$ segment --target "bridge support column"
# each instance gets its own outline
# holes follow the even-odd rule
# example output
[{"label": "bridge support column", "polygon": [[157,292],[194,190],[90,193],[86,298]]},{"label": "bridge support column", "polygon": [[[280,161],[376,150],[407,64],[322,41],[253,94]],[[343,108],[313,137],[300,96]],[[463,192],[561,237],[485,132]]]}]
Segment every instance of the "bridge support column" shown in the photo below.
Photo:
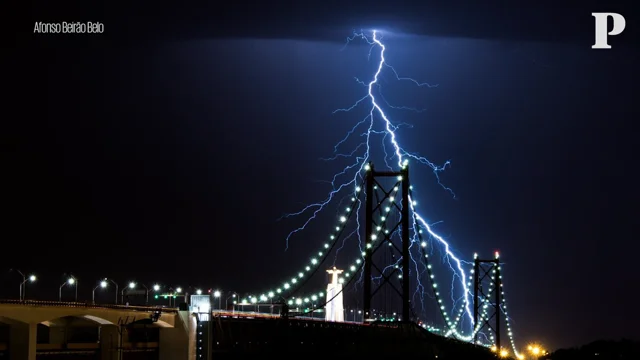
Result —
[{"label": "bridge support column", "polygon": [[36,360],[37,340],[37,324],[15,323],[11,325],[10,332],[10,360]]},{"label": "bridge support column", "polygon": [[121,360],[120,354],[122,345],[122,337],[117,325],[105,325],[100,327],[100,344],[101,360]]}]

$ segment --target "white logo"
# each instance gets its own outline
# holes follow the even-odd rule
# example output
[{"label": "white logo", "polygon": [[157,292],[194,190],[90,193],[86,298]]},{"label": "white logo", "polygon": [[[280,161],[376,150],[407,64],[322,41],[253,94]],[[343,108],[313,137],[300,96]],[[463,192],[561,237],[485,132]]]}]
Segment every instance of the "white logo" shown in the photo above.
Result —
[{"label": "white logo", "polygon": [[[621,14],[615,13],[592,13],[592,15],[595,19],[595,43],[592,47],[592,49],[611,49],[612,47],[608,43],[608,36],[613,36],[621,34],[624,30],[626,26],[626,20]],[[613,28],[608,32],[608,18],[612,17]]]}]

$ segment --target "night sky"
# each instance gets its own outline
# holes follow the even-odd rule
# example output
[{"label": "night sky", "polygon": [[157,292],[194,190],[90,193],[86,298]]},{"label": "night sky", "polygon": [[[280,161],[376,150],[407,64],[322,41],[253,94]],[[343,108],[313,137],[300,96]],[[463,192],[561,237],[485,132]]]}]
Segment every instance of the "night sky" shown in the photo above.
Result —
[{"label": "night sky", "polygon": [[[637,100],[640,14],[624,4],[591,1],[579,7],[535,5],[489,6],[458,3],[445,6],[422,0],[419,5],[400,2],[341,6],[333,3],[305,2],[269,6],[250,3],[189,8],[56,8],[51,5],[35,7],[30,21],[21,23],[15,49],[8,56],[3,139],[2,228],[4,267],[37,273],[41,280],[28,290],[31,298],[55,299],[66,272],[79,278],[81,298],[88,299],[97,279],[111,277],[123,284],[131,280],[247,292],[267,288],[294,274],[316,249],[336,220],[334,205],[308,231],[294,237],[285,252],[285,237],[305,219],[277,219],[325,196],[331,187],[326,183],[345,163],[321,161],[365,113],[331,114],[334,109],[349,106],[366,93],[353,77],[369,81],[378,55],[367,62],[368,47],[356,42],[341,50],[354,29],[375,27],[386,30],[387,59],[402,75],[439,85],[430,89],[390,83],[384,97],[393,105],[423,108],[422,113],[391,111],[392,120],[413,125],[398,132],[402,145],[438,163],[452,161],[440,180],[455,192],[455,197],[441,188],[427,166],[412,165],[412,179],[421,212],[452,245],[457,254],[470,261],[476,251],[488,257],[498,249],[504,260],[504,278],[517,344],[536,340],[551,348],[573,346],[601,338],[639,337],[634,298],[638,296],[637,187]],[[612,50],[593,50],[593,11],[621,12],[628,19],[625,33],[611,38]],[[104,35],[32,35],[34,21],[103,21]],[[19,279],[15,273],[3,273],[2,297],[16,297]]]}]

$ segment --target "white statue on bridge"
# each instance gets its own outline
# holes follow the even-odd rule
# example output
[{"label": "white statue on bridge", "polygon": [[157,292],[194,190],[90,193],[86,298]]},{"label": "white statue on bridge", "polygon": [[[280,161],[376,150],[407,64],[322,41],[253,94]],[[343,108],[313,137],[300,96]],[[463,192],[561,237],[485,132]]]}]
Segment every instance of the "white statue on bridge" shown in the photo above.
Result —
[{"label": "white statue on bridge", "polygon": [[327,294],[326,315],[325,319],[328,321],[343,322],[344,318],[343,302],[342,285],[339,281],[339,276],[344,270],[339,270],[335,266],[331,269],[326,271],[333,276],[327,288]]}]

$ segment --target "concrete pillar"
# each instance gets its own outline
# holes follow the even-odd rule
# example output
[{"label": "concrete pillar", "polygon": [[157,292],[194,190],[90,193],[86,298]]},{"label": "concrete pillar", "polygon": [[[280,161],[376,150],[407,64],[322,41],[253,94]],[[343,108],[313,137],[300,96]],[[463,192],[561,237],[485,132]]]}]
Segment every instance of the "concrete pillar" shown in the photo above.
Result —
[{"label": "concrete pillar", "polygon": [[15,323],[11,325],[10,336],[10,360],[36,360],[37,340],[37,324]]},{"label": "concrete pillar", "polygon": [[187,360],[189,352],[189,340],[187,332],[182,328],[161,328],[159,331],[159,360]]},{"label": "concrete pillar", "polygon": [[100,344],[101,360],[121,360],[119,357],[119,350],[122,345],[121,342],[122,339],[117,325],[103,325],[100,329]]}]

